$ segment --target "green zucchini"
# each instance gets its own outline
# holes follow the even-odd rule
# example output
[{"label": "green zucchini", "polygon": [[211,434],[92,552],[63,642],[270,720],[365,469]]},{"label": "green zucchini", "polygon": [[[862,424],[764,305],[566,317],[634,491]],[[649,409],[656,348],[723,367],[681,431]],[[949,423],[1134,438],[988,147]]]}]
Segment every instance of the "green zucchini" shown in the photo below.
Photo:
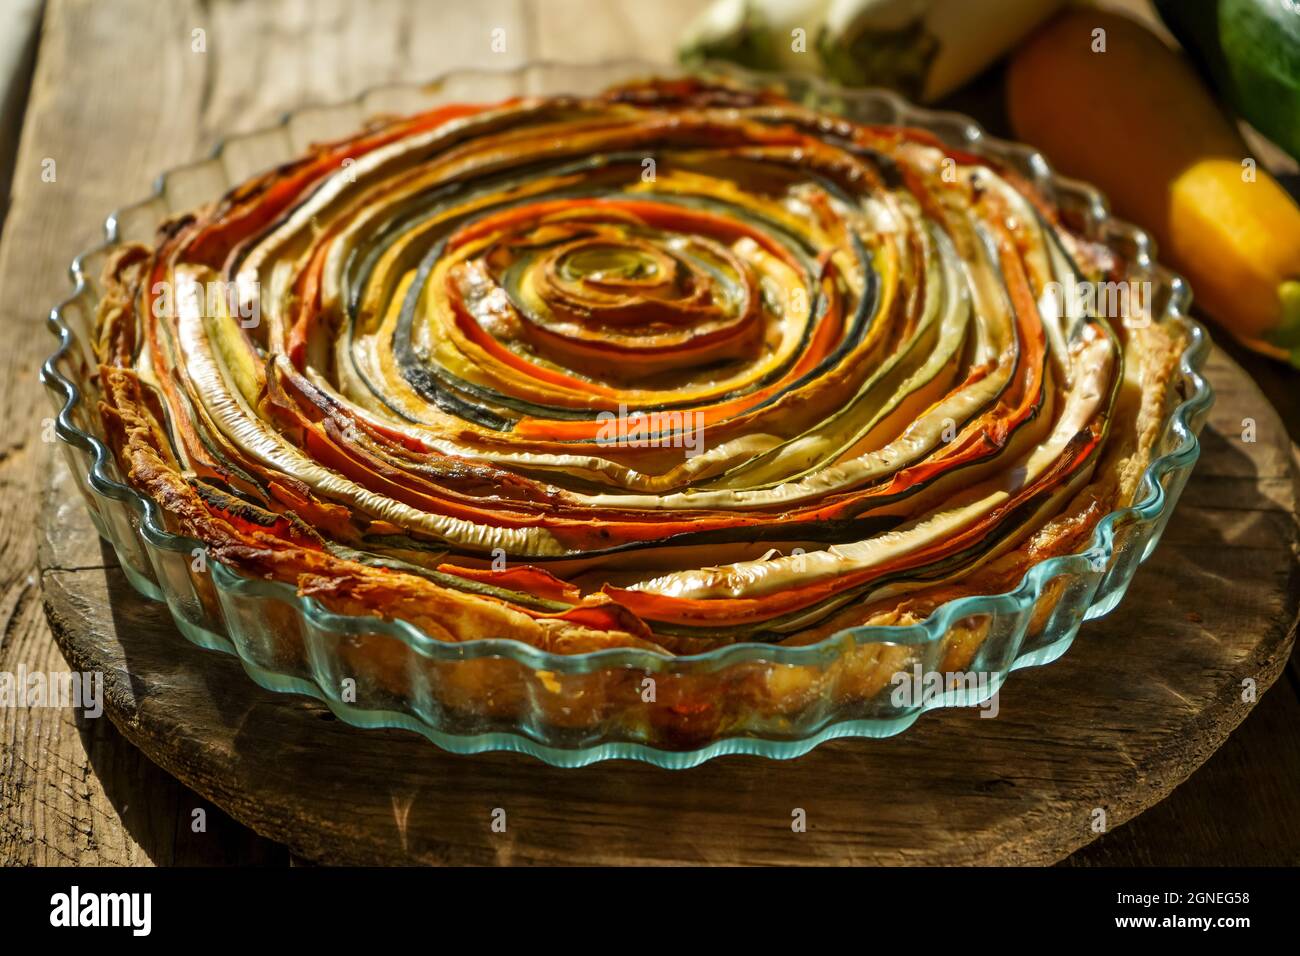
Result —
[{"label": "green zucchini", "polygon": [[1228,103],[1248,122],[1295,158],[1300,159],[1300,4],[1293,0],[1156,0],[1155,4],[1160,16]]}]

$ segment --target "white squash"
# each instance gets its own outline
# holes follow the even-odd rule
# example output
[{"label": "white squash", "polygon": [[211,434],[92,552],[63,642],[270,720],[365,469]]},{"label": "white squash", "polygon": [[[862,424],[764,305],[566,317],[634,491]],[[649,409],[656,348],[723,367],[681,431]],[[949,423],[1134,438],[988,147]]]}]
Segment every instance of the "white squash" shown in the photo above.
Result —
[{"label": "white squash", "polygon": [[817,74],[821,67],[816,50],[816,45],[830,0],[716,0],[689,26],[680,47],[682,60],[689,62],[721,59],[754,69]]},{"label": "white squash", "polygon": [[888,86],[925,103],[943,97],[979,73],[1062,5],[1065,0],[717,0],[689,27],[680,49],[683,61],[727,60],[755,69],[821,74],[847,85]]}]

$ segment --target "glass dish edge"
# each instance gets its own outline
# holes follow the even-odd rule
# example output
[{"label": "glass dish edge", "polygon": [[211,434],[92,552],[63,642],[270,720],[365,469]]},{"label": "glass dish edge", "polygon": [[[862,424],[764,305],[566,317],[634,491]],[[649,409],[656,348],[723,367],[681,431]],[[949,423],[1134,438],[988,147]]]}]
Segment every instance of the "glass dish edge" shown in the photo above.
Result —
[{"label": "glass dish edge", "polygon": [[[1002,594],[969,596],[945,603],[924,621],[910,626],[876,625],[845,629],[812,645],[797,647],[750,643],[733,644],[702,654],[676,657],[637,649],[612,649],[573,655],[554,654],[511,639],[485,638],[458,644],[438,641],[406,622],[336,614],[284,583],[251,579],[215,561],[211,564],[218,586],[275,598],[293,606],[316,626],[344,633],[387,633],[425,657],[445,661],[504,656],[535,670],[567,675],[617,667],[658,674],[703,668],[713,672],[740,663],[828,666],[851,643],[923,645],[941,641],[953,624],[972,615],[1018,613],[1032,605],[1049,582],[1067,573],[1097,576],[1082,621],[1105,614],[1117,604],[1138,566],[1152,551],[1200,451],[1197,435],[1214,396],[1202,372],[1210,341],[1203,327],[1186,314],[1191,295],[1183,279],[1154,263],[1152,240],[1145,232],[1110,215],[1106,200],[1097,189],[1054,173],[1042,155],[1030,147],[993,137],[967,116],[914,106],[888,89],[844,89],[811,77],[757,74],[727,65],[710,64],[703,69],[750,83],[781,86],[794,98],[826,108],[839,101],[863,115],[888,114],[898,123],[932,131],[949,141],[956,137],[969,151],[1012,162],[1049,194],[1070,193],[1089,214],[1085,232],[1124,239],[1132,248],[1130,263],[1159,278],[1168,288],[1167,305],[1159,319],[1183,326],[1189,343],[1178,363],[1183,395],[1165,424],[1157,446],[1174,445],[1147,464],[1132,505],[1112,512],[1099,521],[1085,550],[1045,560],[1029,569],[1016,587]],[[149,547],[189,554],[200,542],[164,530],[157,504],[114,478],[108,446],[73,421],[72,414],[84,396],[79,386],[61,372],[57,364],[74,344],[74,333],[62,312],[88,290],[84,261],[119,242],[118,224],[124,217],[164,196],[170,179],[212,159],[173,168],[158,177],[152,196],[117,210],[106,221],[104,242],[78,256],[71,265],[72,293],[52,309],[47,322],[61,341],[42,367],[41,378],[52,393],[58,410],[54,433],[86,468],[78,478],[97,497],[126,504],[137,519],[136,531]],[[622,740],[574,749],[553,747],[521,732],[467,736],[443,734],[426,724],[411,727],[447,750],[464,753],[498,750],[526,751],[551,764],[570,766],[619,757],[644,760],[659,766],[687,767],[724,753],[751,753],[778,758],[796,757],[826,740],[844,736],[881,736],[902,730],[926,710],[951,703],[947,696],[917,709],[900,727],[883,727],[874,721],[831,721],[818,731],[795,741],[745,736],[718,738],[700,749],[677,751]],[[455,70],[424,84],[397,84],[368,90],[344,104],[360,108],[380,89],[429,89],[460,75],[516,76],[524,83],[531,70],[639,70],[645,75],[682,74],[681,67],[624,60],[595,64],[530,63],[506,70]],[[259,685],[322,698],[341,718],[365,727],[377,724],[295,677],[282,687],[274,674],[256,673],[240,658]],[[1072,642],[1077,626],[1049,647],[1018,654],[992,681],[998,688],[1012,670],[1055,660]],[[1146,523],[1149,529],[1137,559],[1115,565],[1116,529],[1130,522]],[[216,146],[210,158],[218,160],[231,145],[262,135],[265,129],[228,137]],[[152,599],[168,601],[169,594],[132,576],[132,584]],[[97,531],[116,548],[120,543],[97,519]],[[315,106],[287,113],[276,129]]]}]

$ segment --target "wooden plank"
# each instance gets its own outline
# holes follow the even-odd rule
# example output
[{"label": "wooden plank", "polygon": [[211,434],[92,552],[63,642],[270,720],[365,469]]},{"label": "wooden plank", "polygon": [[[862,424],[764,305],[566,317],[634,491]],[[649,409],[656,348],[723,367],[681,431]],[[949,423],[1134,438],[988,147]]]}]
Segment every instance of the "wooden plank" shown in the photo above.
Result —
[{"label": "wooden plank", "polygon": [[1072,866],[1300,866],[1300,829],[1295,824],[1296,771],[1300,766],[1300,699],[1294,663],[1243,723],[1187,784],[1122,828],[1105,834],[1064,862]]},{"label": "wooden plank", "polygon": [[41,0],[13,0],[0,7],[0,225],[4,221],[8,187],[11,180],[21,121],[27,100],[41,14]]}]

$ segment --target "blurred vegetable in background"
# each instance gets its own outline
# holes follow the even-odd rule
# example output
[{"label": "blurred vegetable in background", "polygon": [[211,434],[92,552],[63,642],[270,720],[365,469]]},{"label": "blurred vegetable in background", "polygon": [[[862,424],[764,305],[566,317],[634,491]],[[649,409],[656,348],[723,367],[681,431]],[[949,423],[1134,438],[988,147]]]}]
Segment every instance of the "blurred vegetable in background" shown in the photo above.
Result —
[{"label": "blurred vegetable in background", "polygon": [[1062,4],[1063,0],[789,0],[717,0],[688,30],[679,51],[684,62],[693,63],[717,58],[760,70],[774,69],[819,74],[850,85],[883,85],[927,103],[948,94],[989,65]]},{"label": "blurred vegetable in background", "polygon": [[1300,208],[1265,170],[1257,167],[1234,124],[1203,85],[1188,61],[1140,24],[1112,13],[1084,9],[1067,11],[1037,32],[1012,56],[1007,75],[1008,112],[1017,137],[1041,149],[1055,168],[1099,186],[1118,214],[1151,231],[1160,243],[1160,259],[1187,276],[1197,301],[1226,328],[1248,345],[1300,365]]},{"label": "blurred vegetable in background", "polygon": [[[829,0],[715,0],[688,28],[679,48],[680,57],[684,63],[696,63],[711,59],[728,61],[756,70],[775,70],[809,73],[820,72],[812,46],[822,23]],[[791,32],[796,29],[803,29],[806,41],[802,50],[795,50]]]},{"label": "blurred vegetable in background", "polygon": [[1300,0],[1155,0],[1155,6],[1167,26],[1215,85],[1222,96],[1248,122],[1296,158],[1300,160]]}]

